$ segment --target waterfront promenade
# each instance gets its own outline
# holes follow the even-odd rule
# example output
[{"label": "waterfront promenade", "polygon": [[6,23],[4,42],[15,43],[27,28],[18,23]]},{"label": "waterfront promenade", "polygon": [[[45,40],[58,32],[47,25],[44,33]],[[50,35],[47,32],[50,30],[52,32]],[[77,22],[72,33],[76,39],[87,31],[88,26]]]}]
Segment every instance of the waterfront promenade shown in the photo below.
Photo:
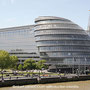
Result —
[{"label": "waterfront promenade", "polygon": [[77,81],[90,80],[90,75],[83,75],[85,74],[81,75],[72,74],[69,74],[65,75],[52,75],[48,76],[50,75],[46,76],[35,76],[31,77],[33,76],[27,77],[20,77],[16,78],[18,77],[10,78],[4,78],[3,82],[1,79],[0,83],[0,87],[11,86],[15,85],[15,86],[19,85],[23,85],[36,84],[40,84],[51,83],[64,82]]}]

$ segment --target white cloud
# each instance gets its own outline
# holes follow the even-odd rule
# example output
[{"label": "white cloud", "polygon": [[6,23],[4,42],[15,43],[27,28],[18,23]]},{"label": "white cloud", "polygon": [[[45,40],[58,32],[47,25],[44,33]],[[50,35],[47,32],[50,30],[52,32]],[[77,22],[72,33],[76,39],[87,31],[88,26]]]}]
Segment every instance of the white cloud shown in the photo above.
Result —
[{"label": "white cloud", "polygon": [[12,22],[16,21],[16,18],[9,18],[8,17],[7,22]]},{"label": "white cloud", "polygon": [[7,6],[9,4],[13,5],[15,2],[15,0],[0,0],[0,5],[5,6]]},{"label": "white cloud", "polygon": [[14,4],[15,0],[10,0],[11,4]]},{"label": "white cloud", "polygon": [[8,3],[4,0],[1,0],[1,3],[0,3],[2,6],[6,6],[7,4]]}]

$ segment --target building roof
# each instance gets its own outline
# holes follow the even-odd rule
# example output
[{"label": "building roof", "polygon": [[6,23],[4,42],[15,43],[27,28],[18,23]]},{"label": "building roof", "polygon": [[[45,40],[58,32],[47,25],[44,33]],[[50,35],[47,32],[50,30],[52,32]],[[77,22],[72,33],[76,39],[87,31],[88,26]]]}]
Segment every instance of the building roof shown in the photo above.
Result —
[{"label": "building roof", "polygon": [[61,19],[59,20],[71,21],[69,20],[61,17],[51,16],[39,16],[39,17],[35,19],[35,22],[43,20],[49,20],[47,19],[51,20],[56,19],[57,20]]},{"label": "building roof", "polygon": [[30,29],[34,27],[34,25],[26,25],[24,26],[20,26],[14,27],[2,28],[1,27],[0,32],[11,31],[16,30],[27,29],[31,28]]}]

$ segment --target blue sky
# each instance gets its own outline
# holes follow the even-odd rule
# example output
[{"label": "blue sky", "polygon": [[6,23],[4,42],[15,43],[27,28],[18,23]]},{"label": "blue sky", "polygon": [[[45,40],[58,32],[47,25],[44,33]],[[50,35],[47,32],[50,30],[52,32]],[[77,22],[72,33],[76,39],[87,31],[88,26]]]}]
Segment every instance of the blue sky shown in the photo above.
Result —
[{"label": "blue sky", "polygon": [[34,24],[34,19],[38,17],[39,16],[54,16],[63,17],[69,19],[78,24],[85,29],[87,29],[88,20],[90,12],[90,11],[87,10],[90,10],[90,0],[0,0],[0,28],[12,27],[17,26],[27,25]]}]

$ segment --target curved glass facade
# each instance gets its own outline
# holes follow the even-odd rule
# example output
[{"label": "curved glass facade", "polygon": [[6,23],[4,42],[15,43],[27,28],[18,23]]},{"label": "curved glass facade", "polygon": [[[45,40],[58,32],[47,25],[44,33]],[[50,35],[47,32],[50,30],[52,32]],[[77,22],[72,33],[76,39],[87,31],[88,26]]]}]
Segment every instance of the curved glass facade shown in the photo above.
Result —
[{"label": "curved glass facade", "polygon": [[38,49],[39,50],[40,56],[42,59],[46,59],[47,60],[47,64],[53,64],[57,65],[55,64],[68,65],[86,65],[84,64],[90,65],[90,38],[85,31],[81,27],[69,20],[64,18],[49,16],[42,16],[44,17],[39,17],[35,19],[35,37]]}]

